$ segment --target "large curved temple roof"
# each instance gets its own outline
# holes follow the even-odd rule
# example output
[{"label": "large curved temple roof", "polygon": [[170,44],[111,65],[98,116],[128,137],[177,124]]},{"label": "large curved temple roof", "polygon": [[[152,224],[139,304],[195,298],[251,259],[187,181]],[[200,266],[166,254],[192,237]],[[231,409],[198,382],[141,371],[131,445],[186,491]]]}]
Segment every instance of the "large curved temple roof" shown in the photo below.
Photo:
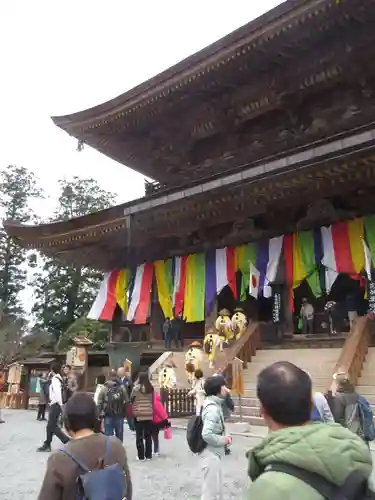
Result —
[{"label": "large curved temple roof", "polygon": [[288,155],[251,165],[246,169],[203,183],[192,184],[181,189],[173,189],[89,215],[71,220],[36,226],[25,226],[13,221],[4,222],[7,232],[17,240],[20,245],[29,249],[35,249],[63,261],[104,270],[109,270],[167,258],[174,255],[182,255],[252,241],[261,237],[271,237],[280,233],[280,228],[285,233],[294,231],[302,218],[310,213],[311,205],[317,204],[318,221],[311,221],[308,216],[301,228],[309,228],[317,222],[321,225],[331,222],[332,212],[325,212],[326,198],[340,198],[352,204],[352,212],[343,216],[349,218],[373,212],[373,197],[375,193],[375,122],[372,128],[359,128],[351,135],[341,134]]},{"label": "large curved temple roof", "polygon": [[[374,0],[339,0],[289,0],[220,40],[133,89],[110,101],[87,110],[65,116],[53,117],[54,123],[71,135],[108,156],[164,184],[177,185],[219,173],[230,168],[234,149],[238,152],[238,144],[231,145],[229,137],[241,134],[249,121],[289,105],[288,96],[295,95],[339,78],[344,70],[341,63],[349,58],[342,30],[361,30],[369,9],[374,9]],[[237,162],[241,160],[237,154]]]},{"label": "large curved temple roof", "polygon": [[37,250],[65,261],[107,270],[228,245],[235,245],[261,238],[294,231],[302,219],[303,228],[331,223],[333,210],[312,210],[310,205],[335,201],[337,206],[346,206],[343,216],[348,218],[372,212],[375,187],[375,65],[368,64],[375,59],[375,0],[289,0],[266,14],[134,89],[113,100],[85,111],[53,119],[57,125],[79,140],[160,182],[160,190],[145,198],[77,219],[31,227],[10,220],[5,223],[6,231],[24,247]]}]

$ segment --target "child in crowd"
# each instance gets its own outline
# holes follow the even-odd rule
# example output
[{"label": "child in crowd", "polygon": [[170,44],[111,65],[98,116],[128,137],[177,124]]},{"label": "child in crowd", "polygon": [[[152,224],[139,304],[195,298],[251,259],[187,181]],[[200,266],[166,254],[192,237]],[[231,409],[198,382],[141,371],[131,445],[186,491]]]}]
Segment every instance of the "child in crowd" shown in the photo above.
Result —
[{"label": "child in crowd", "polygon": [[205,381],[203,375],[202,369],[196,369],[194,375],[191,392],[189,392],[189,396],[194,396],[196,405],[196,415],[200,415],[204,399],[205,399],[204,385]]}]

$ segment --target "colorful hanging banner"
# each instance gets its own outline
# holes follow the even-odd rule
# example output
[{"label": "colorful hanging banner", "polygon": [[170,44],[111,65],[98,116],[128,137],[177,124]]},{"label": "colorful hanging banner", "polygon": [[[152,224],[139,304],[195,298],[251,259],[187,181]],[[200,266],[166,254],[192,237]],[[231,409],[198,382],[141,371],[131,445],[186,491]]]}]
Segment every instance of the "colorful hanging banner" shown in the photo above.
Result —
[{"label": "colorful hanging banner", "polygon": [[115,294],[117,303],[123,312],[125,317],[127,316],[128,312],[128,290],[131,279],[131,274],[130,269],[121,269],[118,273],[115,290]]},{"label": "colorful hanging banner", "polygon": [[306,278],[315,297],[320,297],[322,293],[319,274],[319,267],[321,260],[321,255],[318,255],[318,260],[316,260],[316,249],[320,243],[316,242],[316,232],[310,230],[297,233],[297,237],[301,260],[304,271],[304,279]]},{"label": "colorful hanging banner", "polygon": [[365,228],[366,234],[366,238],[372,257],[372,266],[375,267],[375,215],[368,215],[370,216],[365,216],[364,221]]},{"label": "colorful hanging banner", "polygon": [[246,300],[246,290],[249,290],[249,269],[251,263],[255,264],[256,260],[256,243],[250,243],[248,244],[239,246],[235,249],[236,261],[236,270],[240,271],[242,275],[241,295],[240,297],[241,301]]},{"label": "colorful hanging banner", "polygon": [[206,290],[205,295],[206,313],[210,313],[215,298],[228,284],[236,298],[236,256],[234,248],[224,248],[206,253]]},{"label": "colorful hanging banner", "polygon": [[157,286],[158,296],[159,302],[163,312],[165,318],[173,318],[173,302],[172,304],[173,296],[172,267],[172,260],[170,259],[168,260],[159,260],[154,262],[154,266]]},{"label": "colorful hanging banner", "polygon": [[131,296],[127,320],[131,321],[134,320],[135,324],[146,324],[149,312],[151,297],[151,293],[153,274],[153,264],[142,264],[137,267],[134,284],[133,292]]},{"label": "colorful hanging banner", "polygon": [[284,238],[284,250],[285,272],[285,279],[289,287],[289,307],[290,311],[294,311],[294,297],[293,293],[294,275],[293,249],[293,235],[285,235]]},{"label": "colorful hanging banner", "polygon": [[327,227],[322,227],[321,229],[323,252],[323,256],[322,263],[325,267],[325,285],[326,293],[329,294],[334,283],[338,275],[336,262],[336,258],[333,243],[332,230],[332,226]]},{"label": "colorful hanging banner", "polygon": [[97,320],[104,320],[111,321],[115,310],[117,302],[115,293],[116,289],[116,285],[119,273],[120,272],[116,270],[105,274],[102,282],[97,296],[87,316],[88,319]]},{"label": "colorful hanging banner", "polygon": [[188,322],[195,322],[204,321],[205,317],[205,285],[206,279],[205,260],[205,256],[202,252],[198,254],[194,254],[187,257],[186,268],[186,282],[184,302],[184,316]]},{"label": "colorful hanging banner", "polygon": [[364,238],[364,218],[358,218],[353,220],[349,220],[347,223],[349,238],[351,254],[352,263],[355,273],[360,273],[364,269],[365,261],[364,251],[362,242]]},{"label": "colorful hanging banner", "polygon": [[174,316],[177,317],[181,315],[183,311],[185,291],[186,281],[186,267],[187,257],[174,257],[173,262],[174,273],[173,298],[172,303],[174,312]]},{"label": "colorful hanging banner", "polygon": [[[95,319],[107,319],[111,320],[117,303],[128,318],[137,322],[146,322],[148,313],[153,272],[154,267],[157,281],[159,301],[165,315],[171,317],[180,315],[184,309],[190,322],[204,320],[204,304],[209,313],[215,298],[225,286],[229,285],[236,297],[236,271],[240,269],[242,276],[241,300],[246,299],[246,290],[249,286],[249,268],[252,263],[259,272],[259,290],[266,298],[272,295],[270,284],[275,282],[281,253],[284,248],[286,279],[292,290],[306,278],[315,296],[320,296],[323,275],[325,288],[328,294],[339,273],[345,273],[356,279],[360,279],[360,273],[364,268],[369,269],[369,257],[375,267],[375,214],[366,217],[338,223],[331,226],[274,238],[267,241],[242,245],[236,248],[222,248],[206,254],[198,254],[142,265],[132,274],[129,269],[116,270],[106,275],[88,317]],[[365,243],[366,239],[369,250],[366,261]],[[290,301],[292,307],[293,295],[291,291]]]},{"label": "colorful hanging banner", "polygon": [[272,297],[272,289],[270,285],[276,280],[277,273],[281,256],[283,244],[283,236],[279,236],[269,240],[269,249],[268,253],[269,255],[269,259],[267,264],[266,275],[263,289],[263,293],[264,297],[268,298]]},{"label": "colorful hanging banner", "polygon": [[262,294],[266,280],[267,268],[269,261],[269,240],[264,240],[259,242],[257,249],[256,261],[255,266],[258,271],[260,275],[259,282],[259,290]]}]

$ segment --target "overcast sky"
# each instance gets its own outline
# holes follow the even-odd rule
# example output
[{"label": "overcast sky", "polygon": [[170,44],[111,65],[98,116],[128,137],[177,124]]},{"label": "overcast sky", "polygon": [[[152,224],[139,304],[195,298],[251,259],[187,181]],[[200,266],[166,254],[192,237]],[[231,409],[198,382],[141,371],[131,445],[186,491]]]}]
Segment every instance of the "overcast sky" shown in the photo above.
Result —
[{"label": "overcast sky", "polygon": [[[12,164],[26,167],[38,176],[48,198],[33,205],[41,217],[49,218],[54,210],[58,193],[57,180],[64,177],[69,179],[74,175],[96,178],[102,187],[117,194],[119,203],[132,200],[144,194],[143,176],[87,147],[80,153],[76,152],[77,141],[56,127],[49,116],[68,114],[91,107],[113,98],[229,33],[280,3],[274,0],[192,0],[185,2],[164,0],[0,0],[0,169]],[[26,310],[30,311],[33,302],[32,291],[28,287],[22,294]]]},{"label": "overcast sky", "polygon": [[56,203],[57,179],[75,175],[95,177],[103,188],[116,192],[121,203],[143,195],[143,177],[87,147],[80,153],[76,153],[76,141],[53,125],[49,117],[79,111],[115,97],[258,16],[281,2],[273,0],[192,0],[188,2],[144,0],[2,0],[0,4],[0,169],[11,163],[30,168],[38,176],[49,197],[37,207],[43,216],[49,217]]}]

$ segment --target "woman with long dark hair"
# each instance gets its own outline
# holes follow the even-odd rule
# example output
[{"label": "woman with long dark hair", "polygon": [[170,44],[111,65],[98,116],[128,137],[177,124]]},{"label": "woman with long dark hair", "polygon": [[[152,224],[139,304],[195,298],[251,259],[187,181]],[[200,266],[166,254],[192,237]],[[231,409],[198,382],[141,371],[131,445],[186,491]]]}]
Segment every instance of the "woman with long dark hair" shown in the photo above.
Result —
[{"label": "woman with long dark hair", "polygon": [[147,460],[151,460],[152,456],[152,444],[153,422],[153,405],[154,389],[149,378],[148,372],[140,372],[138,379],[133,389],[131,397],[133,411],[133,415],[135,420],[136,438],[136,443],[138,455],[138,460],[142,461]]}]

